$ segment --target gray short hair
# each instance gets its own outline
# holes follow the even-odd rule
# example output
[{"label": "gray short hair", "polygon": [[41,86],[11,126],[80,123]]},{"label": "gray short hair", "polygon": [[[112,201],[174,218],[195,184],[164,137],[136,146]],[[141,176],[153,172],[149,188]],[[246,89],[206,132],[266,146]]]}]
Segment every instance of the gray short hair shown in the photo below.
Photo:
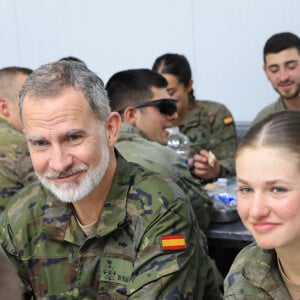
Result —
[{"label": "gray short hair", "polygon": [[81,91],[84,95],[96,117],[101,121],[105,121],[109,115],[111,111],[108,98],[104,86],[103,81],[83,64],[75,61],[58,61],[50,63],[41,66],[32,72],[25,82],[20,92],[19,97],[20,116],[22,121],[22,109],[25,96],[28,96],[34,99],[38,100],[44,97],[55,97],[62,93],[66,88],[73,87]]}]

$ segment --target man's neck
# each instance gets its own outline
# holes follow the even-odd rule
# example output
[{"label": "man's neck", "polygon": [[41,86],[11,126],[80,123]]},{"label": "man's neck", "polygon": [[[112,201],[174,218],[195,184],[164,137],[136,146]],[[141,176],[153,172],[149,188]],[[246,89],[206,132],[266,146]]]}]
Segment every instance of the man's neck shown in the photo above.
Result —
[{"label": "man's neck", "polygon": [[74,213],[82,225],[89,225],[95,223],[99,220],[107,197],[110,191],[112,184],[113,177],[116,169],[116,158],[115,155],[111,160],[109,166],[102,180],[94,190],[88,195],[84,198],[78,201],[73,203]]},{"label": "man's neck", "polygon": [[298,96],[292,99],[288,99],[282,98],[285,106],[288,110],[300,110],[300,96]]}]

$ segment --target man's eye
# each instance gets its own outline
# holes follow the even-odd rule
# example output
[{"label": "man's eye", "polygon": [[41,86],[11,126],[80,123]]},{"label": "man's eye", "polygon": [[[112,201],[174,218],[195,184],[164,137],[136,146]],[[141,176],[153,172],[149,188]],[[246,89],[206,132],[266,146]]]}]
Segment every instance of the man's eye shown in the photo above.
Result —
[{"label": "man's eye", "polygon": [[297,67],[298,63],[299,62],[291,62],[287,64],[287,67],[289,70],[293,70]]},{"label": "man's eye", "polygon": [[270,67],[269,70],[271,73],[275,73],[278,72],[279,68],[278,70],[278,67]]},{"label": "man's eye", "polygon": [[69,142],[73,143],[80,142],[83,138],[83,136],[79,135],[70,135],[66,137],[66,140]]},{"label": "man's eye", "polygon": [[49,143],[43,140],[36,140],[34,141],[33,141],[29,144],[33,145],[31,146],[37,150],[42,150],[46,148],[48,144]]}]

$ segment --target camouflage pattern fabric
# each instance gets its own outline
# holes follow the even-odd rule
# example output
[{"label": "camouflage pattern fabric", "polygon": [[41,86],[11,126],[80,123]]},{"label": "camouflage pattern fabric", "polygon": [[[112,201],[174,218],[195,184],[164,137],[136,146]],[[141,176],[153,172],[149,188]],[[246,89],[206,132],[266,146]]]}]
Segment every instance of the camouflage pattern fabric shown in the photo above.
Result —
[{"label": "camouflage pattern fabric", "polygon": [[160,145],[159,143],[147,140],[141,131],[136,127],[127,123],[122,123],[119,138],[116,147],[121,154],[129,161],[139,164],[146,168],[163,175],[172,178],[184,192],[187,197],[190,200],[201,230],[206,231],[210,222],[210,216],[213,208],[211,199],[207,193],[203,188],[200,181],[193,177],[190,173],[185,163],[183,158],[178,155],[175,151],[165,146]]},{"label": "camouflage pattern fabric", "polygon": [[210,150],[215,154],[219,161],[221,166],[221,173],[219,177],[230,177],[235,176],[235,165],[234,158],[237,146],[237,138],[236,129],[233,117],[230,111],[223,104],[211,101],[202,100],[198,101],[191,101],[189,109],[184,119],[179,126],[181,132],[188,136],[192,145],[192,152],[197,153],[202,149]]},{"label": "camouflage pattern fabric", "polygon": [[0,118],[0,214],[4,211],[7,204],[11,197],[27,184],[35,180],[35,174],[31,162],[25,137],[22,133],[14,129],[7,121]]},{"label": "camouflage pattern fabric", "polygon": [[224,299],[257,300],[259,299],[292,300],[286,288],[281,276],[278,268],[275,250],[264,250],[260,248],[254,243],[253,243],[242,250],[236,257],[224,282]]},{"label": "camouflage pattern fabric", "polygon": [[[27,299],[33,295],[37,299],[172,299],[219,299],[219,293],[213,275],[210,258],[206,254],[203,238],[195,220],[191,206],[178,186],[166,178],[128,162],[118,155],[117,169],[100,219],[88,237],[83,233],[73,214],[72,205],[57,200],[38,183],[31,184],[15,196],[0,221],[0,240],[5,251],[16,267],[24,285],[24,289]],[[165,250],[162,243],[162,236],[184,235],[185,247],[177,250]]]},{"label": "camouflage pattern fabric", "polygon": [[270,104],[261,110],[257,115],[253,121],[251,125],[252,125],[260,121],[265,118],[269,114],[281,111],[286,110],[286,108],[283,101],[281,97],[274,102]]}]

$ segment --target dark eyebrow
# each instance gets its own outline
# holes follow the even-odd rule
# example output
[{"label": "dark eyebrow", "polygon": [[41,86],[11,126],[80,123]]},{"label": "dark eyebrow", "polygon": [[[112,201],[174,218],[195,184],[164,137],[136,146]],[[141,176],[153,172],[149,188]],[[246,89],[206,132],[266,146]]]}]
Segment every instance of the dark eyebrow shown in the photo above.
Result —
[{"label": "dark eyebrow", "polygon": [[79,134],[85,134],[86,132],[85,130],[81,129],[71,129],[67,131],[66,131],[64,135],[65,136],[67,136]]},{"label": "dark eyebrow", "polygon": [[[284,65],[291,63],[299,62],[299,60],[295,59],[293,60],[286,61],[285,60]],[[277,67],[280,65],[278,64],[270,64],[272,65],[267,65],[267,68]]]},{"label": "dark eyebrow", "polygon": [[[85,130],[81,129],[71,129],[67,131],[61,136],[64,137],[65,137],[73,135],[77,135],[79,134],[83,135],[87,132]],[[27,140],[32,143],[33,142],[45,140],[47,140],[48,139],[43,136],[30,136],[32,137],[27,137]]]}]

